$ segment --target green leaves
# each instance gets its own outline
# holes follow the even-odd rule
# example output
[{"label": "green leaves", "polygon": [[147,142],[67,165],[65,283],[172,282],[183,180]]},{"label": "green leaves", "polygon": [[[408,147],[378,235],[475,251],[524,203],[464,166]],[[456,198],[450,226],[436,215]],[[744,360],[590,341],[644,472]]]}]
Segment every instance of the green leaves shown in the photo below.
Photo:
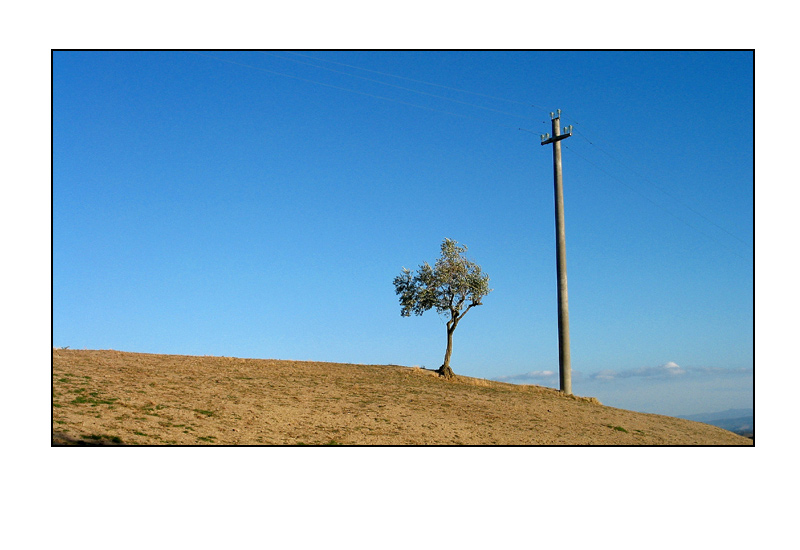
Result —
[{"label": "green leaves", "polygon": [[480,266],[462,256],[467,250],[467,246],[459,246],[456,241],[445,239],[441,246],[441,256],[432,267],[426,262],[420,266],[416,273],[404,268],[401,274],[394,279],[394,284],[401,306],[401,316],[409,317],[412,313],[419,315],[434,307],[438,313],[449,313],[453,327],[466,313],[471,308],[482,304],[482,298],[490,292],[488,275],[483,274]]},{"label": "green leaves", "polygon": [[396,290],[396,294],[400,296],[400,303],[402,307],[400,316],[409,317],[412,311],[420,316],[424,310],[418,311],[418,304],[419,284],[417,278],[413,276],[409,270],[403,267],[403,273],[395,278],[393,282]]}]

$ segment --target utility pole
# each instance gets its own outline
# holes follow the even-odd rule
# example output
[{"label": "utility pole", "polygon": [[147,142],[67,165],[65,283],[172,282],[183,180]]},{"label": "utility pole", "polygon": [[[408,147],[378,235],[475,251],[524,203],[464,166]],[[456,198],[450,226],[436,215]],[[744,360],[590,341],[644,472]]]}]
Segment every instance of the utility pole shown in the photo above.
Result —
[{"label": "utility pole", "polygon": [[541,145],[553,144],[553,157],[555,200],[557,277],[558,281],[558,322],[560,390],[568,395],[572,395],[571,378],[571,369],[568,302],[564,213],[562,175],[561,146],[560,141],[571,136],[572,126],[565,127],[565,134],[561,134],[560,123],[560,108],[555,115],[551,111],[552,129],[552,137],[548,134],[543,134]]}]

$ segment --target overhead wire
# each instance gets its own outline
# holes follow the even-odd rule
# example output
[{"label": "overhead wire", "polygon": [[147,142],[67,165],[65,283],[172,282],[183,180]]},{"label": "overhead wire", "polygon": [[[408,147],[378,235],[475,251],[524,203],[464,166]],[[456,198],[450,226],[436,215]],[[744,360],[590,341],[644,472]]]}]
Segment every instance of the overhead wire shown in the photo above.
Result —
[{"label": "overhead wire", "polygon": [[[629,171],[635,176],[651,186],[694,214],[741,243],[752,251],[752,245],[751,245],[714,221],[662,187],[647,177],[639,173],[631,167],[629,163],[624,162],[599,146],[596,142],[600,140],[596,138],[591,139],[579,130],[573,130],[573,132],[581,137],[592,146],[620,165],[625,170]],[[576,120],[571,114],[562,112],[562,117],[569,119],[571,124],[576,124],[586,129],[586,125],[581,122]],[[640,192],[636,193],[644,197]],[[648,201],[653,202],[648,197]]]},{"label": "overhead wire", "polygon": [[679,204],[696,215],[746,246],[752,249],[749,244],[685,202],[654,182],[650,179],[634,170],[630,165],[617,158],[603,148],[602,148],[577,129],[573,132],[579,135],[591,145],[630,172]]},{"label": "overhead wire", "polygon": [[[684,224],[690,228],[711,238],[720,244],[724,244],[719,240],[708,233],[693,225],[664,207],[663,205],[656,202],[633,187],[632,187],[619,178],[610,173],[580,154],[564,143],[564,147],[583,160],[605,174],[607,176],[621,184],[658,208]],[[723,245],[731,252],[743,259],[747,259],[742,254],[726,245]]]},{"label": "overhead wire", "polygon": [[244,67],[302,81],[362,95],[426,110],[446,114],[453,116],[471,119],[502,127],[518,130],[525,130],[525,129],[474,116],[461,113],[456,113],[392,98],[352,89],[317,81],[248,64],[198,52],[189,52],[194,54],[230,64]]},{"label": "overhead wire", "polygon": [[[223,58],[198,52],[190,52],[205,57],[231,64],[310,83],[430,111],[474,120],[506,128],[510,128],[536,134],[533,130],[510,125],[479,117],[440,109],[327,83]],[[284,52],[319,61],[413,82],[488,98],[533,107],[543,112],[551,112],[537,105],[499,97],[379,71],[344,63],[324,59],[297,52]],[[672,199],[677,203],[746,246],[752,249],[750,245],[706,216],[642,175],[636,172],[627,164],[616,158],[598,145],[578,130],[573,130],[591,145],[640,179]],[[399,89],[477,108],[526,119],[526,117],[483,106],[384,82],[321,66],[292,59],[269,52],[262,52],[284,60],[290,61]],[[601,168],[565,144],[566,148],[570,150],[585,161],[660,209],[664,209],[663,205],[657,203],[636,189]],[[665,209],[670,215],[696,231],[703,232],[683,219]],[[562,112],[561,116],[582,127],[587,127],[567,113]]]},{"label": "overhead wire", "polygon": [[[597,139],[592,140],[579,130],[572,129],[572,133],[580,136],[589,144],[616,162],[624,169],[670,198],[680,205],[752,250],[752,246],[682,200],[661,187],[648,178],[632,169],[630,165],[613,156],[607,151],[596,144]],[[649,202],[655,206],[665,211],[689,227],[712,238],[721,244],[720,241],[674,214],[644,194],[615,176],[604,170],[599,166],[578,153],[572,148],[564,144],[564,146],[589,164],[593,166]],[[585,128],[586,125],[576,120],[571,114],[561,111],[561,118],[569,120],[571,124],[576,124]],[[730,250],[740,257],[745,257],[726,246]]]},{"label": "overhead wire", "polygon": [[[296,55],[320,61],[334,64],[373,73],[423,84],[488,98],[528,106],[530,103],[490,95],[472,91],[420,80],[385,72],[378,71],[340,62],[320,58],[297,52],[286,52]],[[532,106],[547,112],[543,107],[532,105]]]},{"label": "overhead wire", "polygon": [[391,87],[398,89],[432,97],[472,107],[523,119],[529,121],[531,116],[525,116],[475,104],[439,95],[389,83],[322,66],[278,55],[272,52],[260,52],[274,57],[336,73]]}]

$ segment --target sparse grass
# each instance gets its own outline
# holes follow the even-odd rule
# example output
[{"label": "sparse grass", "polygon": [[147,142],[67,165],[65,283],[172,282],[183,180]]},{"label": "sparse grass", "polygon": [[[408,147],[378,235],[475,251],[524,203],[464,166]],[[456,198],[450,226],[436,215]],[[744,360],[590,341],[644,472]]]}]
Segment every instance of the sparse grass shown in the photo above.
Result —
[{"label": "sparse grass", "polygon": [[160,421],[159,424],[160,426],[170,428],[183,428],[187,425],[183,424],[175,424],[171,422],[167,421]]},{"label": "sparse grass", "polygon": [[92,406],[96,406],[102,404],[113,405],[118,398],[100,399],[95,398],[97,397],[87,397],[79,394],[76,398],[71,401],[72,404],[89,404]]},{"label": "sparse grass", "polygon": [[143,407],[142,406],[141,411],[145,414],[151,416],[156,416],[156,417],[160,416],[156,411],[162,410],[167,407],[164,405],[147,405]]},{"label": "sparse grass", "polygon": [[625,433],[630,433],[624,428],[619,426],[607,425],[606,426],[616,431],[619,431]]}]

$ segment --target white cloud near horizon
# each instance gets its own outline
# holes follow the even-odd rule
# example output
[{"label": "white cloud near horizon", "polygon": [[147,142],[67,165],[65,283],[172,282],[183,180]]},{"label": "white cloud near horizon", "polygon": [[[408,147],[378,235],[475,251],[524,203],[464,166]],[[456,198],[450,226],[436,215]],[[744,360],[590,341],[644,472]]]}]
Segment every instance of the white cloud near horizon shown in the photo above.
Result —
[{"label": "white cloud near horizon", "polygon": [[541,371],[533,371],[520,374],[496,377],[495,380],[503,382],[516,383],[525,383],[525,381],[536,381],[540,382],[554,380],[558,380],[558,375],[555,371],[549,370],[545,370]]},{"label": "white cloud near horizon", "polygon": [[[604,405],[637,411],[674,416],[712,412],[753,406],[753,368],[683,367],[672,360],[657,366],[617,370],[609,369],[592,372],[572,371],[573,390],[579,395],[596,397]],[[518,384],[531,384],[559,389],[558,371],[541,370],[525,373],[494,378],[499,381]]]},{"label": "white cloud near horizon", "polygon": [[[604,382],[616,380],[636,378],[661,379],[671,379],[688,376],[727,376],[752,372],[752,369],[746,368],[694,367],[682,367],[671,360],[658,366],[619,370],[607,369],[595,372],[588,373],[572,370],[572,378]],[[517,383],[540,383],[558,380],[558,373],[550,370],[543,370],[512,375],[496,377],[495,380],[504,382]]]}]

